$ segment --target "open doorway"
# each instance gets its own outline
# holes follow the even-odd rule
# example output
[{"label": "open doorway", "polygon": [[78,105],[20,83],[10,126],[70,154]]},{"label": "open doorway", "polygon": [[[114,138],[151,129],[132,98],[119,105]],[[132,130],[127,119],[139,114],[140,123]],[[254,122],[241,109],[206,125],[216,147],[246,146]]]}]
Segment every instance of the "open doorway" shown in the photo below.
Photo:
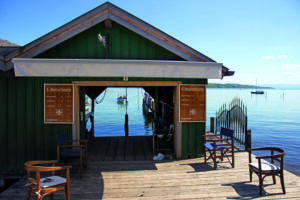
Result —
[{"label": "open doorway", "polygon": [[[176,145],[181,134],[178,118],[174,113],[178,113],[178,100],[176,96],[179,82],[169,83],[143,82],[141,86],[139,82],[125,82],[126,85],[120,85],[120,83],[124,84],[124,82],[110,82],[106,87],[105,83],[99,82],[86,83],[78,82],[77,88],[84,86],[87,92],[91,88],[98,88],[98,90],[102,90],[98,96],[94,99],[95,109],[92,115],[94,118],[94,137],[97,144],[93,145],[98,148],[94,148],[89,151],[95,161],[152,160],[154,155],[158,153],[168,154],[168,158],[175,157],[176,151]],[[146,93],[154,99],[152,104],[153,113],[147,114],[144,109],[145,95]],[[155,138],[162,139],[169,144],[167,149],[163,144],[162,148],[156,148],[159,143],[155,142]],[[117,97],[126,95],[128,99],[128,104],[118,104]],[[125,116],[127,112],[128,116],[128,137],[125,136],[125,130],[124,126],[126,121]],[[86,124],[87,132],[90,131],[91,125]],[[172,138],[168,134],[171,126],[172,128]],[[172,151],[164,152],[164,148]],[[176,136],[176,126],[179,132]],[[99,112],[103,111],[99,116]],[[163,132],[167,135],[162,135]],[[96,119],[100,117],[101,119]],[[126,94],[127,87],[127,95]]]},{"label": "open doorway", "polygon": [[[92,121],[90,116],[93,111],[94,120],[94,137],[106,137],[137,136],[149,136],[153,135],[154,123],[153,118],[154,112],[146,114],[143,110],[143,106],[144,96],[145,90],[140,87],[108,87],[95,99],[94,110],[92,111],[92,101],[87,95],[88,100],[87,104],[90,112],[86,113],[87,127],[88,131],[91,131],[92,125]],[[127,121],[128,126],[127,130],[128,134],[126,134],[125,126],[126,120],[126,116],[127,115],[128,123]],[[122,97],[121,100],[117,98]]]}]

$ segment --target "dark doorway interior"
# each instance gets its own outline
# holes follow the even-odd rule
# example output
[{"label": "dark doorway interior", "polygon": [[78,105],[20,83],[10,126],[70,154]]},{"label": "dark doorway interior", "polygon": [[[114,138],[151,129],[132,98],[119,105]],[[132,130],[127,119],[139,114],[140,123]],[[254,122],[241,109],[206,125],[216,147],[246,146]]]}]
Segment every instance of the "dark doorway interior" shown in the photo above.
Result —
[{"label": "dark doorway interior", "polygon": [[[148,118],[153,118],[154,122],[153,129],[153,134],[144,136],[133,136],[125,137],[127,136],[103,137],[95,137],[95,133],[93,129],[86,132],[87,138],[90,139],[89,158],[93,161],[138,161],[153,160],[153,157],[159,153],[165,154],[165,158],[172,158],[174,155],[174,135],[174,87],[156,87],[146,86],[148,87],[143,87],[144,91],[150,94],[153,99],[155,99],[154,112],[150,114],[152,116],[145,116]],[[94,106],[98,96],[105,91],[106,87],[97,87],[91,86],[86,88],[86,93],[91,100],[91,111],[95,112]],[[89,115],[87,119],[94,121],[94,115]]]}]

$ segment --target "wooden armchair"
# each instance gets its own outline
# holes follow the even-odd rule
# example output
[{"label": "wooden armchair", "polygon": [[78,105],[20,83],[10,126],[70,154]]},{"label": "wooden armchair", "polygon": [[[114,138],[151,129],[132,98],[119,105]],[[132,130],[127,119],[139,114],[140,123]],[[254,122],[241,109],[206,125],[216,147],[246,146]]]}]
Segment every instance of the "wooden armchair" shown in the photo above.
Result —
[{"label": "wooden armchair", "polygon": [[[249,155],[249,170],[250,182],[252,182],[252,174],[253,172],[258,175],[259,179],[259,191],[261,196],[262,194],[262,190],[263,182],[264,178],[268,176],[272,176],[273,180],[273,184],[276,184],[276,181],[275,176],[279,176],[280,178],[282,190],[284,194],[286,193],[284,184],[283,167],[283,157],[285,156],[285,152],[282,149],[273,147],[265,147],[261,148],[256,148],[248,149]],[[252,162],[251,153],[252,151],[256,151],[267,152],[266,155],[260,156],[256,156],[257,162]]]},{"label": "wooden armchair", "polygon": [[[217,160],[230,163],[233,169],[234,167],[234,132],[233,130],[222,127],[221,126],[220,134],[213,134],[203,135],[204,139],[204,159],[206,164],[207,160],[212,159],[213,161],[213,168],[216,169],[217,167]],[[223,161],[224,158],[227,158],[227,161]],[[208,158],[207,156],[207,152],[209,153]]]},{"label": "wooden armchair", "polygon": [[[47,194],[53,195],[54,192],[63,192],[65,196],[65,199],[69,200],[70,198],[70,174],[69,169],[70,171],[71,166],[55,166],[56,160],[52,160],[54,161],[29,161],[25,163],[25,169],[27,172],[27,200],[29,200],[31,195],[31,193],[35,193],[36,197],[35,199],[38,200],[42,200],[44,196],[49,195]],[[66,171],[66,178],[64,178],[60,176],[55,176],[55,171],[62,171],[60,170]],[[50,176],[43,178],[41,176],[41,172],[45,172],[42,174],[48,174],[49,176],[49,172],[51,172],[51,176]],[[31,172],[35,172],[35,179],[32,175],[31,177]],[[49,165],[47,167],[46,164],[48,164]],[[49,166],[50,163],[51,166]]]},{"label": "wooden armchair", "polygon": [[62,134],[57,136],[57,158],[60,163],[64,160],[69,159],[67,158],[74,159],[78,159],[78,163],[76,163],[72,162],[72,167],[73,165],[77,165],[79,166],[79,170],[80,178],[82,178],[82,175],[83,165],[86,169],[88,164],[87,159],[87,144],[88,140],[69,140],[67,139],[67,135],[68,134],[64,133]]}]

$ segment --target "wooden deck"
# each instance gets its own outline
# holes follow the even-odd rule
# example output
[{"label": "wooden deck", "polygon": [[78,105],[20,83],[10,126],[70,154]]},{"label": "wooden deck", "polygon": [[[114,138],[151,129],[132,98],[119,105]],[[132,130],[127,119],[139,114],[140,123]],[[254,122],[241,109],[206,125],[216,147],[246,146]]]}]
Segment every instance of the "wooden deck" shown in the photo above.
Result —
[{"label": "wooden deck", "polygon": [[104,162],[111,161],[141,161],[152,160],[153,156],[152,157],[153,152],[152,147],[152,136],[132,136],[128,137],[101,137],[95,138],[94,142],[90,142],[90,147],[88,152],[89,154],[89,159],[92,161],[106,161]]},{"label": "wooden deck", "polygon": [[[76,173],[71,174],[71,200],[94,199],[194,199],[207,199],[211,200],[230,199],[300,199],[300,178],[285,170],[285,178],[286,194],[282,194],[279,178],[274,186],[271,177],[265,178],[264,197],[259,196],[258,180],[255,175],[253,182],[249,182],[248,169],[248,153],[243,151],[238,151],[235,156],[236,160],[236,166],[233,170],[228,163],[220,164],[217,170],[213,170],[211,163],[204,164],[204,158],[199,158],[183,160],[175,160],[158,162],[150,161],[115,161],[111,162],[95,161],[90,157],[89,168],[83,172],[83,179],[80,179]],[[25,199],[26,193],[25,183],[26,179],[22,179],[0,195],[0,199]],[[55,194],[53,199],[63,199],[63,195],[59,194]]]},{"label": "wooden deck", "polygon": [[[94,142],[90,143],[88,152],[90,161],[95,161],[99,162],[101,161],[105,162],[112,161],[151,161],[153,160],[153,136],[130,136],[128,137],[101,137],[95,138]],[[172,149],[172,141],[167,142],[167,138],[159,139],[155,138],[155,149],[160,149],[154,152],[157,155],[159,151],[168,157],[173,157],[174,151],[170,149]]]}]

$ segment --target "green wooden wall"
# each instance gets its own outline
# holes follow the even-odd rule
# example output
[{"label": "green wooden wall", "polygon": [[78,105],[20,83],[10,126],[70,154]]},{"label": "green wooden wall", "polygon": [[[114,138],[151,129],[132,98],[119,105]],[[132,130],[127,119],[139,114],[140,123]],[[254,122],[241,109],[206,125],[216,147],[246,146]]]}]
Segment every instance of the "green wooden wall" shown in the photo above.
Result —
[{"label": "green wooden wall", "polygon": [[[65,41],[37,56],[37,58],[61,58],[96,59],[119,59],[152,60],[185,60],[180,57],[145,38],[132,31],[125,27],[115,22],[112,23],[112,28],[106,28],[104,22],[102,22]],[[99,33],[103,36],[107,33],[111,34],[110,35],[110,53],[108,58],[107,52],[102,43],[100,43],[97,37]]]},{"label": "green wooden wall", "polygon": [[3,78],[1,70],[0,73],[0,125],[1,129],[0,140],[1,143],[0,148],[0,174],[24,174],[24,162],[28,160],[53,159],[56,157],[56,135],[66,131],[71,137],[72,129],[71,125],[48,125],[43,123],[43,87],[44,83],[58,83],[63,82],[55,78]]},{"label": "green wooden wall", "polygon": [[[205,134],[206,124],[205,122],[183,122],[182,125],[182,148],[181,152],[182,154],[182,158],[187,158],[198,157],[202,155],[203,155],[204,151],[203,146],[203,135]],[[203,84],[207,85],[207,79],[185,79],[181,82],[184,84]]]},{"label": "green wooden wall", "polygon": [[[72,131],[72,125],[68,124],[50,125],[52,124],[44,124],[44,104],[43,100],[44,90],[44,83],[72,83],[72,81],[122,81],[122,77],[116,78],[66,77],[28,77],[4,78],[0,70],[0,167],[0,175],[17,175],[24,174],[24,163],[29,160],[35,160],[56,159],[56,135],[66,132],[71,139]],[[100,23],[39,55],[35,58],[78,58],[101,59],[107,58],[114,59],[176,60],[184,60],[178,56],[143,37],[116,23],[113,23],[113,28],[109,29],[104,26],[104,23]],[[205,122],[197,123],[182,123],[182,158],[193,157],[200,156],[203,152],[202,136],[205,132]],[[207,79],[189,79],[133,78],[129,77],[129,81],[181,81],[185,84],[207,84]],[[98,33],[104,34],[110,32],[111,40],[110,57],[107,56],[106,50],[97,38]],[[80,88],[80,101],[84,103],[84,88]],[[81,132],[81,137],[84,137],[84,128]]]}]

